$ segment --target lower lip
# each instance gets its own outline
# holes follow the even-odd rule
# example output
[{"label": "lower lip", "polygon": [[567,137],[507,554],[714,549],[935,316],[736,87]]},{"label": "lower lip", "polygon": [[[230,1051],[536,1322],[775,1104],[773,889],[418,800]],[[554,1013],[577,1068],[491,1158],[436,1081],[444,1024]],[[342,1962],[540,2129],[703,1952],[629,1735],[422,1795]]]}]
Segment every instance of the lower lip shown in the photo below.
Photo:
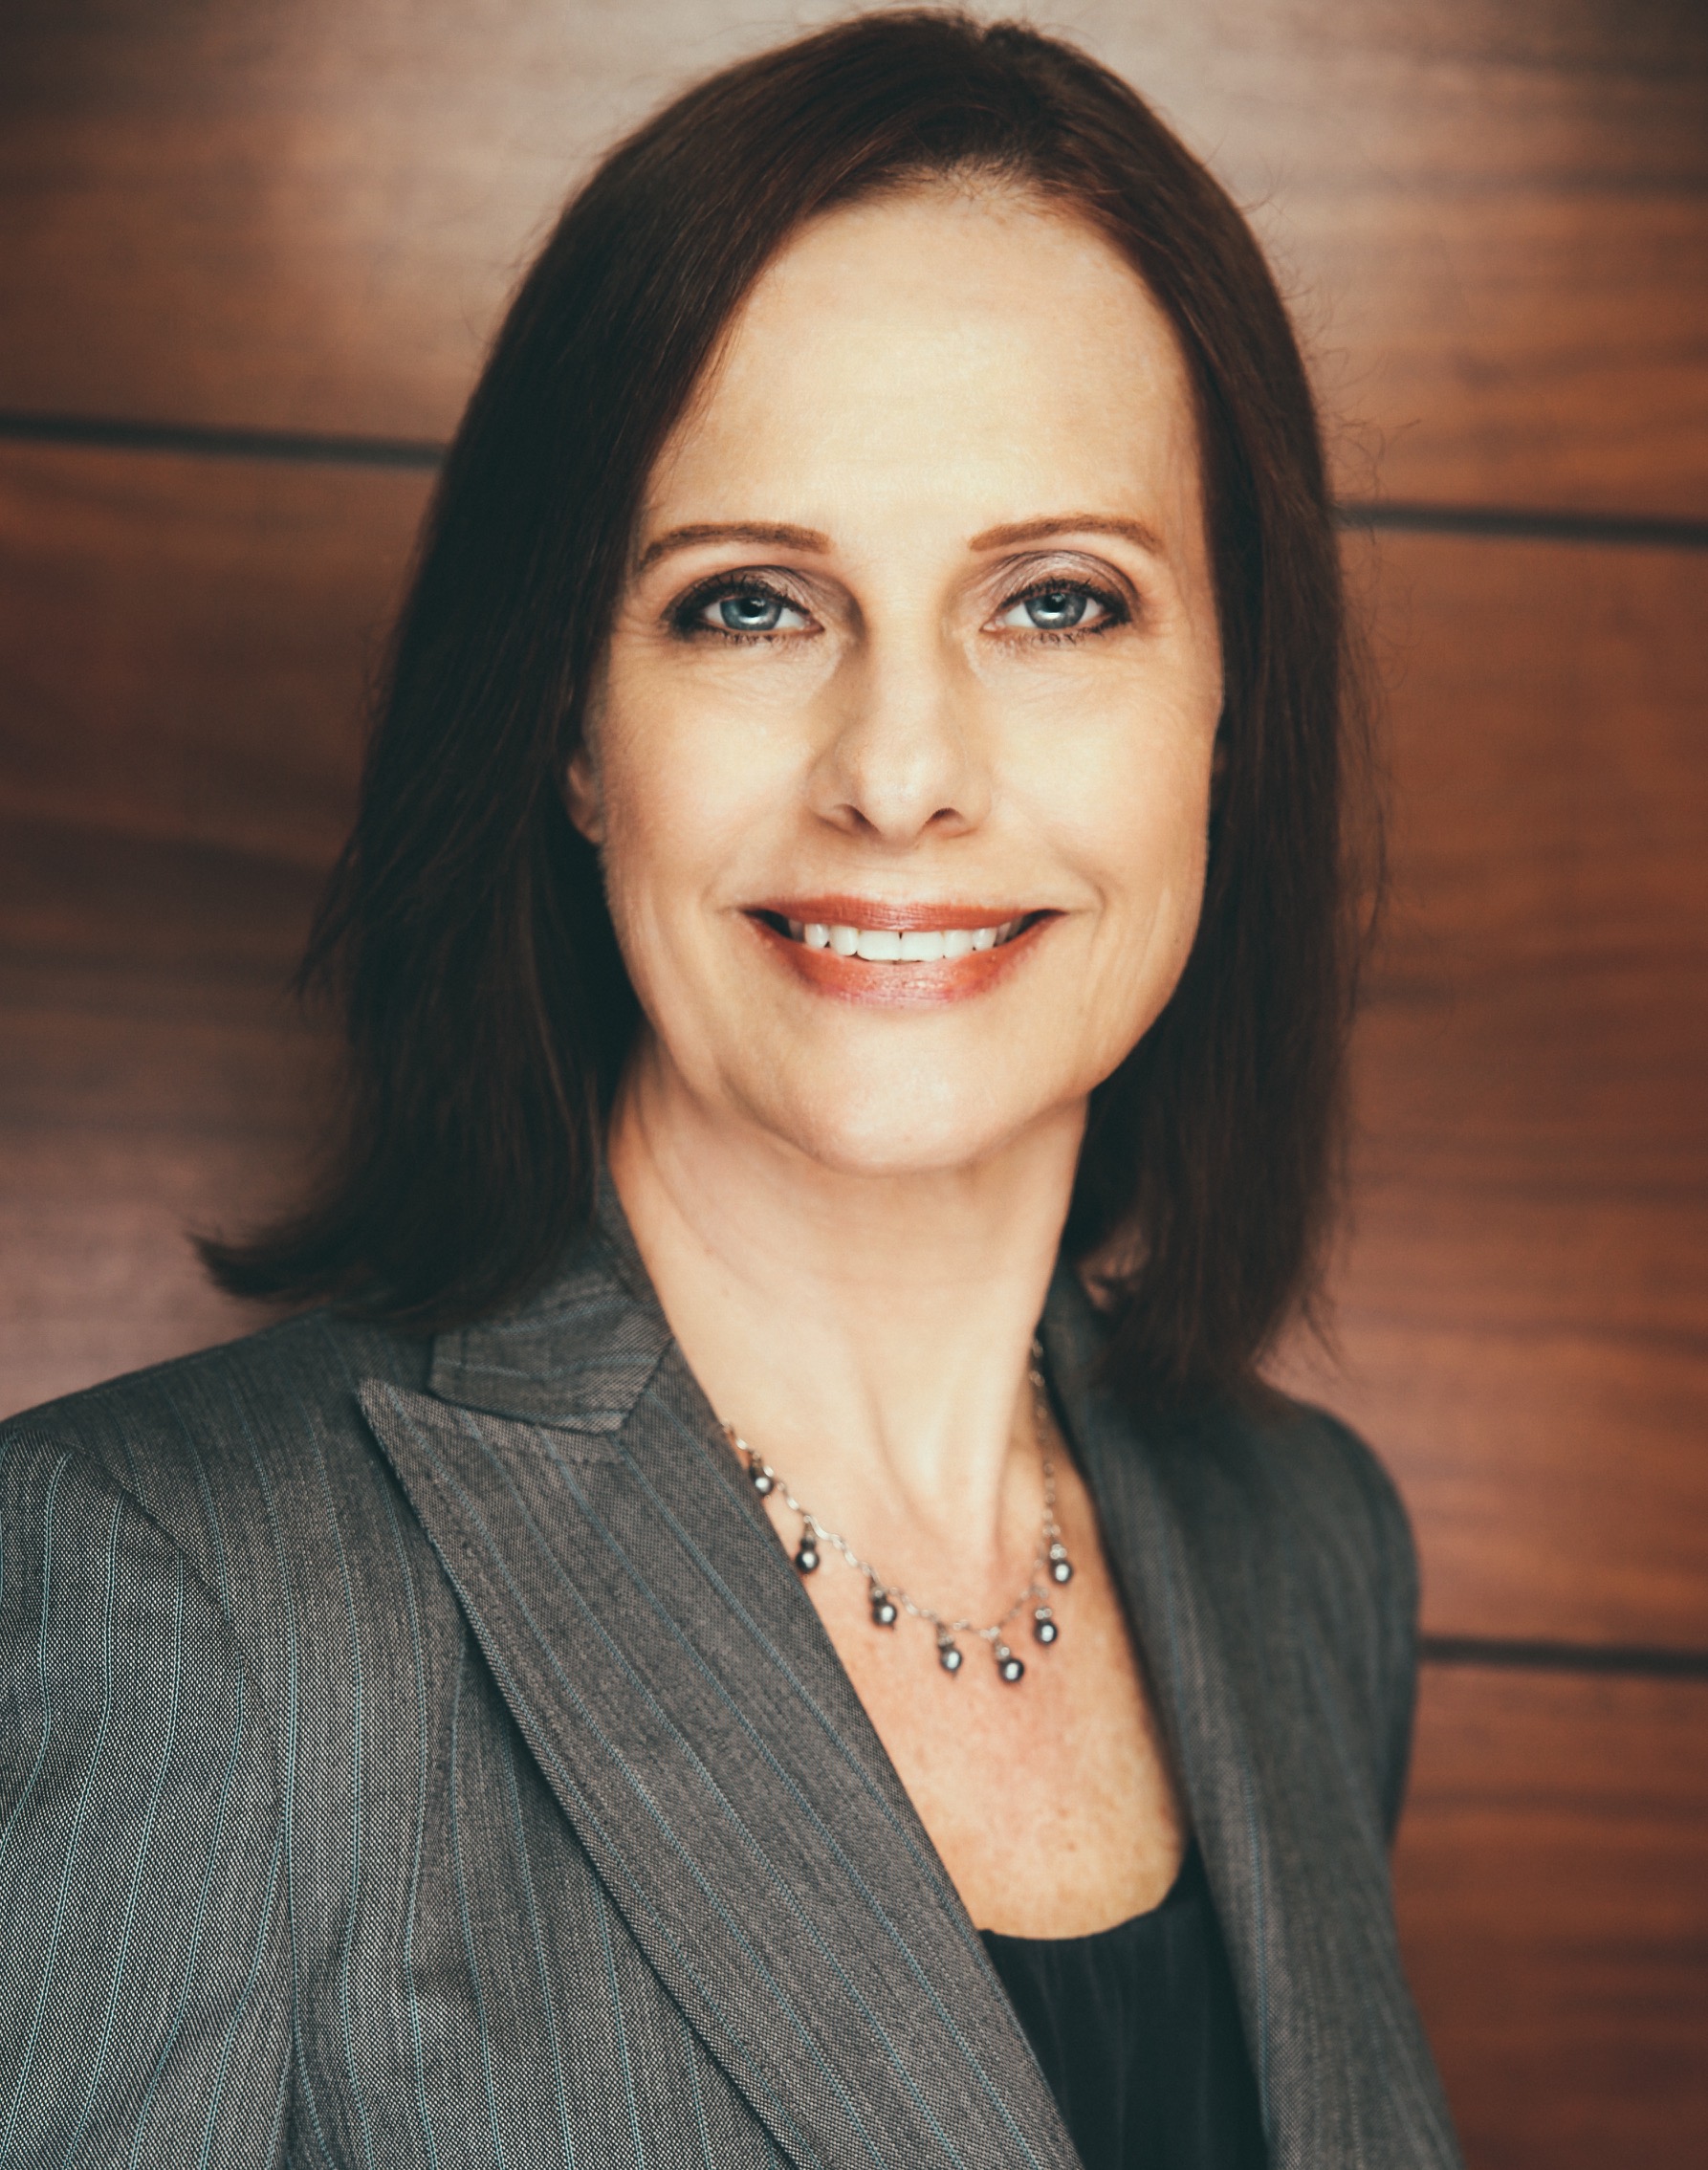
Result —
[{"label": "lower lip", "polygon": [[831,949],[815,949],[788,937],[761,918],[750,917],[748,922],[782,963],[815,991],[852,1002],[890,1007],[922,1008],[962,1000],[990,991],[1029,953],[1057,915],[1043,912],[1005,944],[960,957],[926,962],[886,962],[841,956]]}]

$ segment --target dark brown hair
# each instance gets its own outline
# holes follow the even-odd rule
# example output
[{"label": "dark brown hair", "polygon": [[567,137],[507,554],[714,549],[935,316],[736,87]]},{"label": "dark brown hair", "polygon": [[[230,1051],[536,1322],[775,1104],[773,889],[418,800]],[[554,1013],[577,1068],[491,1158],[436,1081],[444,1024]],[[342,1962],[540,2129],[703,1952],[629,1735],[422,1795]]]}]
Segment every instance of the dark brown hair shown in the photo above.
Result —
[{"label": "dark brown hair", "polygon": [[619,145],[574,199],[520,287],[448,455],[397,631],[352,835],[329,884],[302,976],[339,1000],[351,1058],[341,1145],[307,1210],[251,1242],[205,1246],[228,1290],[278,1299],[320,1298],[409,1326],[447,1326],[491,1311],[541,1280],[588,1219],[603,1122],[638,1017],[591,850],[568,822],[561,788],[650,469],[725,328],[760,271],[801,222],[833,206],[933,176],[985,173],[1039,192],[1092,223],[1140,274],[1176,329],[1198,404],[1225,672],[1221,761],[1202,923],[1181,983],[1157,1023],[1095,1095],[1066,1233],[1075,1259],[1115,1258],[1112,1364],[1130,1392],[1237,1384],[1309,1282],[1329,1188],[1351,970],[1340,808],[1347,703],[1340,569],[1313,403],[1285,311],[1254,237],[1220,186],[1128,86],[1071,48],[1024,28],[927,11],[860,17],[725,70],[686,93]]}]

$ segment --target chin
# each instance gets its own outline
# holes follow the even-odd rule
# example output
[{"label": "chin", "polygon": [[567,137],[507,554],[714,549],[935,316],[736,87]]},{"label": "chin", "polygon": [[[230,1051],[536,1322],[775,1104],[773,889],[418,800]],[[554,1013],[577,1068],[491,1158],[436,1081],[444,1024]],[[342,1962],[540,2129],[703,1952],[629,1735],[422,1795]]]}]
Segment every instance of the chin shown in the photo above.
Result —
[{"label": "chin", "polygon": [[962,1088],[940,1077],[923,1090],[916,1076],[904,1082],[885,1078],[881,1064],[868,1064],[852,1079],[847,1065],[823,1090],[777,1089],[775,1072],[767,1088],[743,1097],[758,1123],[828,1173],[882,1179],[951,1173],[988,1162],[1028,1130],[1062,1119],[1065,1107],[1083,1107],[1083,1093],[1002,1094],[999,1100],[971,1077]]}]

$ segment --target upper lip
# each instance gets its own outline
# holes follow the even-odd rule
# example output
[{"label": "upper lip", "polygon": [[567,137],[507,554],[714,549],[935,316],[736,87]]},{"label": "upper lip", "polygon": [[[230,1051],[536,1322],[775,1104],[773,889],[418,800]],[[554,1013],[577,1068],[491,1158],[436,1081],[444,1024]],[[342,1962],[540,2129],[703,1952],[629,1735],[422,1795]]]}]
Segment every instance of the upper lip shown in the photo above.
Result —
[{"label": "upper lip", "polygon": [[905,903],[843,895],[772,898],[745,907],[747,910],[802,924],[842,925],[866,930],[904,932],[995,927],[1036,915],[1039,909],[1017,905],[971,904],[928,901]]}]

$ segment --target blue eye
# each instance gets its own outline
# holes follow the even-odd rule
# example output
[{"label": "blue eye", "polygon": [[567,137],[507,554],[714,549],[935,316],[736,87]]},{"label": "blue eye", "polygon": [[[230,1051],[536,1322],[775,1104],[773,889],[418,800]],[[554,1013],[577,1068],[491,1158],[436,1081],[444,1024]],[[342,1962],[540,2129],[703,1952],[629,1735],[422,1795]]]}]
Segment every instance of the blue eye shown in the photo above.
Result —
[{"label": "blue eye", "polygon": [[1117,598],[1076,581],[1043,584],[1015,599],[1002,609],[995,623],[1008,631],[1034,631],[1058,634],[1101,632],[1127,621],[1127,610]]},{"label": "blue eye", "polygon": [[743,577],[733,586],[726,578],[702,583],[671,609],[669,624],[679,637],[689,638],[707,633],[759,640],[775,636],[806,634],[814,629],[809,611],[770,587]]},{"label": "blue eye", "polygon": [[723,596],[715,603],[718,620],[724,629],[737,633],[768,633],[777,630],[785,605],[779,598],[757,591],[746,591]]},{"label": "blue eye", "polygon": [[1029,622],[1039,629],[1055,630],[1071,628],[1081,624],[1092,600],[1084,590],[1062,587],[1039,591],[1024,599],[1023,605]]}]

